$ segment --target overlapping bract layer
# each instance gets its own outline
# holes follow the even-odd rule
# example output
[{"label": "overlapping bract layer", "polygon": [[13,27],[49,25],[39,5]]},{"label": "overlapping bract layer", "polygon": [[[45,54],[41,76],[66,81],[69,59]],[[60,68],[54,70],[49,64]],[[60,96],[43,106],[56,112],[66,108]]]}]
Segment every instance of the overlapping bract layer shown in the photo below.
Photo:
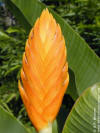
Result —
[{"label": "overlapping bract layer", "polygon": [[21,75],[22,85],[19,80],[19,87],[20,93],[21,95],[30,119],[34,125],[37,130],[43,129],[44,127],[48,125],[48,123],[53,121],[55,118],[59,110],[60,106],[62,102],[63,96],[65,92],[68,85],[69,80],[68,69],[68,65],[66,61],[66,50],[64,37],[63,37],[60,26],[55,21],[55,20],[46,8],[42,13],[40,17],[36,22],[30,33],[29,37],[26,43],[25,52],[23,56],[23,66],[21,70]]}]

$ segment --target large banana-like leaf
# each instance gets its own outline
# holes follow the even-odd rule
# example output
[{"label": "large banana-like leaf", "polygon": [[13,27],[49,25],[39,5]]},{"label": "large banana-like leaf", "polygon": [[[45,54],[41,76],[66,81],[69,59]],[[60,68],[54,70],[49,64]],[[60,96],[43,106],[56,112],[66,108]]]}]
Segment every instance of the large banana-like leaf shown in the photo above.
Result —
[{"label": "large banana-like leaf", "polygon": [[[2,108],[4,107],[0,106],[0,133],[37,133],[35,129],[33,127],[32,129],[30,128],[26,129],[23,124],[16,119],[12,114],[8,112],[4,109]],[[57,124],[56,119],[53,123],[52,132],[54,133],[58,133]]]},{"label": "large banana-like leaf", "polygon": [[[13,117],[12,114],[11,114],[6,111],[0,106],[0,133],[29,133],[21,123],[17,120],[15,120],[17,119]],[[34,131],[33,133],[35,133]]]},{"label": "large banana-like leaf", "polygon": [[[99,74],[100,76],[100,59],[96,55],[89,47],[87,43],[75,32],[62,18],[51,10],[50,10],[60,25],[62,29],[66,42],[68,54],[69,69],[70,75],[70,82],[68,91],[75,100],[84,90],[86,88],[90,86],[95,83],[100,81]],[[37,0],[7,0],[7,3],[12,11],[13,11],[21,23],[25,28],[28,32],[33,25],[36,20],[36,18],[40,16],[41,11],[46,7],[44,4]]]},{"label": "large banana-like leaf", "polygon": [[94,86],[90,87],[83,92],[83,93],[78,99],[72,109],[67,119],[62,133],[100,133],[100,83],[95,84]]}]

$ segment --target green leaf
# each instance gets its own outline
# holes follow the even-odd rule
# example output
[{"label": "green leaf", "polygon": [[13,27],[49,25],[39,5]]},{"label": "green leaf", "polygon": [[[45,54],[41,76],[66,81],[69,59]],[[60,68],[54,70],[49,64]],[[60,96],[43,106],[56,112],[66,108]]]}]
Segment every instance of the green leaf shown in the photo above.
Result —
[{"label": "green leaf", "polygon": [[0,106],[0,132],[3,133],[28,133],[28,132],[22,124],[17,120],[15,119],[17,118],[13,117],[11,113],[9,113],[6,111]]},{"label": "green leaf", "polygon": [[22,27],[19,27],[15,26],[17,27],[13,26],[14,27],[10,27],[5,31],[10,34],[13,33],[25,33],[24,29],[20,28]]},{"label": "green leaf", "polygon": [[11,68],[6,72],[4,76],[6,76],[10,73],[18,69],[19,67],[20,69],[20,65],[17,65]]},{"label": "green leaf", "polygon": [[5,40],[11,39],[10,38],[7,34],[2,31],[0,31],[0,41]]},{"label": "green leaf", "polygon": [[100,131],[100,83],[98,83],[96,84],[91,87],[90,87],[84,91],[80,97],[78,99],[72,109],[67,119],[62,133],[99,133]]},{"label": "green leaf", "polygon": [[31,127],[27,129],[29,132],[30,133],[36,133],[38,132],[34,129],[36,128]]},{"label": "green leaf", "polygon": [[56,119],[53,123],[52,128],[52,133],[58,133],[58,127]]},{"label": "green leaf", "polygon": [[[34,127],[29,127],[25,126],[25,127],[21,124],[23,123],[21,123],[17,120],[16,119],[14,116],[13,117],[11,111],[10,111],[7,109],[9,112],[8,112],[4,109],[3,108],[0,104],[0,132],[5,133],[37,133],[37,132]],[[52,128],[52,133],[58,133],[58,129],[57,122],[56,119],[53,123]],[[6,105],[5,107],[4,105],[5,109],[7,105],[5,104],[7,103],[3,103]],[[1,104],[1,100],[0,102]],[[6,125],[6,129],[5,127]]]},{"label": "green leaf", "polygon": [[[100,59],[96,55],[90,48],[86,42],[78,34],[58,15],[50,9],[50,10],[55,18],[60,25],[66,41],[66,43],[68,54],[68,59],[69,67],[72,72],[74,76],[75,80],[73,82],[73,75],[72,77],[70,73],[70,85],[68,91],[69,94],[75,99],[88,87],[95,83],[100,81],[100,76],[99,78],[100,72]],[[13,11],[18,19],[28,32],[29,32],[29,28],[26,27],[32,27],[37,17],[39,17],[43,9],[47,7],[39,1],[37,0],[27,0],[29,1],[23,0],[7,0],[9,5],[10,8],[11,6],[11,11]],[[75,92],[75,88],[77,91],[76,90],[76,94],[72,92]],[[73,87],[74,85],[75,87],[74,89]]]},{"label": "green leaf", "polygon": [[10,102],[12,99],[16,98],[16,93],[12,93],[8,95],[7,96],[7,97],[5,101],[6,104]]},{"label": "green leaf", "polygon": [[0,98],[0,106],[1,104],[3,108],[4,107],[8,112],[12,113],[10,109],[6,103],[2,100]]}]

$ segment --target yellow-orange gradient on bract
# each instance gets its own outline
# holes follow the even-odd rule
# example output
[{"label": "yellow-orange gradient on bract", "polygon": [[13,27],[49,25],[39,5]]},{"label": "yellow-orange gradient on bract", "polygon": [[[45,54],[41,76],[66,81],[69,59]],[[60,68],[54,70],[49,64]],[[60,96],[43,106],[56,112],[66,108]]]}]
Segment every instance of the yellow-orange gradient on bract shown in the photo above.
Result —
[{"label": "yellow-orange gradient on bract", "polygon": [[19,81],[19,85],[18,83],[20,93],[25,106],[28,113],[28,115],[31,121],[37,130],[41,130],[47,126],[49,122],[53,122],[54,118],[55,119],[61,105],[63,98],[65,92],[69,82],[68,66],[67,59],[66,54],[67,56],[66,50],[65,41],[61,31],[60,25],[56,23],[56,22],[51,13],[49,13],[48,9],[44,9],[42,13],[40,17],[40,18],[37,19],[35,24],[30,33],[28,39],[26,43],[25,52],[23,55],[22,67],[21,72],[21,81]]}]

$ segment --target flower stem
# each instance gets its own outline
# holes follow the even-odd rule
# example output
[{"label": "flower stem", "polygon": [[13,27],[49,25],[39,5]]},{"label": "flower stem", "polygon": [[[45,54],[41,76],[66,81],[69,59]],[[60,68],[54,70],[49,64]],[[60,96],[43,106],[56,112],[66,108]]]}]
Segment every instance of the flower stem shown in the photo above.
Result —
[{"label": "flower stem", "polygon": [[52,123],[48,123],[48,126],[43,129],[38,132],[40,133],[52,133]]}]

